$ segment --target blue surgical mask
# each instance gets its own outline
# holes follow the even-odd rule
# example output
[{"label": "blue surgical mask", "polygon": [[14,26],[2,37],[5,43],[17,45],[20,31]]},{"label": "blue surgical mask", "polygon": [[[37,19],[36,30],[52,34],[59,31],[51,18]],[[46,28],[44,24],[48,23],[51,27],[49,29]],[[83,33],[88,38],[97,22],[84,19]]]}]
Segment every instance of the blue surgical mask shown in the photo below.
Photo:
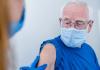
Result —
[{"label": "blue surgical mask", "polygon": [[19,31],[22,27],[24,23],[25,13],[25,8],[23,8],[22,16],[21,17],[19,21],[17,22],[11,22],[10,25],[9,34],[10,32],[9,36],[11,37]]},{"label": "blue surgical mask", "polygon": [[81,48],[81,45],[86,42],[86,38],[87,30],[86,29],[82,30],[80,30],[73,28],[61,28],[61,39],[66,46],[68,47],[77,48],[75,47]]}]

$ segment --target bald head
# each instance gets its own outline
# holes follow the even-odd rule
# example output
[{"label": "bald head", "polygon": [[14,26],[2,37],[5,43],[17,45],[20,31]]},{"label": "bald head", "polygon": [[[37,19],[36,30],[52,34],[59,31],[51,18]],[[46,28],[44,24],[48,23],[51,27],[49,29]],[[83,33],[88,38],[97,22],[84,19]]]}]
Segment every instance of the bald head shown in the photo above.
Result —
[{"label": "bald head", "polygon": [[88,20],[89,18],[89,10],[86,3],[78,1],[74,2],[69,2],[68,4],[64,5],[64,7],[62,9],[61,14],[61,18],[69,18],[74,20],[77,19],[84,19]]}]

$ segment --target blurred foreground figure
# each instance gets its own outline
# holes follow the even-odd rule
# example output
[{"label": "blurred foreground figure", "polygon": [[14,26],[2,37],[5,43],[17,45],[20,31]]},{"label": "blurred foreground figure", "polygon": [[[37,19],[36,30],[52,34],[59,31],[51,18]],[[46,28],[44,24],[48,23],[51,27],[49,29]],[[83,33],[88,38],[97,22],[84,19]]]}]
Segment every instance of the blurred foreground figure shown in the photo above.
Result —
[{"label": "blurred foreground figure", "polygon": [[[14,53],[13,50],[14,49],[11,49],[9,45],[9,41],[8,40],[12,37],[18,32],[20,31],[24,24],[25,13],[25,9],[24,0],[0,0],[0,70],[16,70],[12,56],[14,56],[16,55],[12,53]],[[30,66],[28,70],[44,70],[46,68],[47,64],[45,64],[39,67],[37,67],[37,64],[40,58],[39,57],[38,55],[36,59],[32,64],[31,67]],[[19,69],[24,70],[25,70],[26,67],[22,67]]]}]

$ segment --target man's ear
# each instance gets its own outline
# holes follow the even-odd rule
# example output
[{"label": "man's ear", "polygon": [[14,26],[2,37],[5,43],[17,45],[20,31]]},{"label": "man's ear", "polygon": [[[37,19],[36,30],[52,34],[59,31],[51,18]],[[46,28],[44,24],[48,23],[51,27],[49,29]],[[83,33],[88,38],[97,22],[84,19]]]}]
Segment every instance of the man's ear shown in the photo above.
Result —
[{"label": "man's ear", "polygon": [[59,18],[59,22],[61,26],[61,18]]},{"label": "man's ear", "polygon": [[88,33],[91,31],[94,21],[90,20],[88,23]]}]

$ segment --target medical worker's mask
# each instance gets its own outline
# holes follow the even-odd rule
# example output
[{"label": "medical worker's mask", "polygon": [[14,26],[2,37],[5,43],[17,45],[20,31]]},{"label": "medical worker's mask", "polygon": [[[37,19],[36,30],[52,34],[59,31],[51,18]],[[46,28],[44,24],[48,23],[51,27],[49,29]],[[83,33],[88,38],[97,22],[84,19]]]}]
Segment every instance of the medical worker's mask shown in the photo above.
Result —
[{"label": "medical worker's mask", "polygon": [[61,39],[66,46],[68,47],[77,48],[75,47],[81,48],[81,45],[86,42],[86,38],[87,30],[86,29],[82,30],[80,30],[73,28],[61,28]]},{"label": "medical worker's mask", "polygon": [[19,21],[17,22],[12,22],[10,23],[10,27],[9,31],[10,35],[9,33],[10,37],[11,37],[21,29],[24,23],[25,13],[25,8],[23,8],[22,16],[21,17]]}]

